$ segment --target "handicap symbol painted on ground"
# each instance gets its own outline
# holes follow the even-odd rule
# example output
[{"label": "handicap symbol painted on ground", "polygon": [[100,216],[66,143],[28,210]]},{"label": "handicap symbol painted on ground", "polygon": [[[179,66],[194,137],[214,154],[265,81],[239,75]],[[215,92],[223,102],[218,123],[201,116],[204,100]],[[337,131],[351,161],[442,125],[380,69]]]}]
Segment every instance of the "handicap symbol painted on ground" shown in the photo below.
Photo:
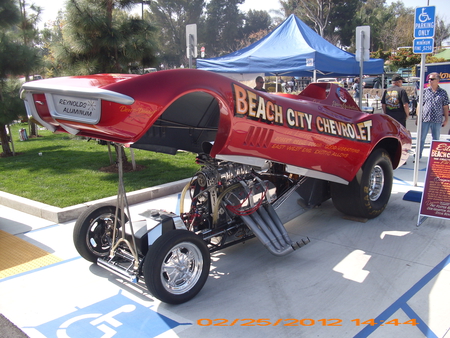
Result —
[{"label": "handicap symbol painted on ground", "polygon": [[120,294],[91,305],[38,326],[34,328],[48,338],[105,338],[154,337],[182,325],[193,325],[190,323],[181,323],[140,304],[133,300]]}]

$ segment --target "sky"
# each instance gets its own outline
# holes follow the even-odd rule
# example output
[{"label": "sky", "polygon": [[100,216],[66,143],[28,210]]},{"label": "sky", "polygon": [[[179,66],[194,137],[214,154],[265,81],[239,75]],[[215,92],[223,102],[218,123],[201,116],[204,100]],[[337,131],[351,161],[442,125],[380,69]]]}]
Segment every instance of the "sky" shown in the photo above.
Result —
[{"label": "sky", "polygon": [[[45,22],[50,20],[54,20],[56,17],[59,9],[64,9],[65,0],[28,0],[29,3],[34,3],[43,9],[41,24],[42,27]],[[402,0],[406,7],[415,8],[415,7],[436,6],[436,13],[441,17],[447,21],[448,15],[444,14],[447,12],[449,0]],[[248,11],[249,9],[258,10],[264,10],[268,11],[272,10],[279,10],[280,8],[278,0],[245,0],[244,4],[240,6],[241,11]],[[137,14],[141,14],[141,5],[137,5],[135,10]],[[385,0],[388,5],[397,0]]]},{"label": "sky", "polygon": [[[280,8],[278,0],[246,0],[244,4],[240,8],[245,11],[250,9],[259,10],[266,10],[268,11],[272,9],[278,10]],[[402,0],[406,7],[413,7],[436,6],[436,13],[443,13],[445,8],[446,10],[449,5],[445,6],[446,2],[448,5],[448,0],[429,0],[429,5],[427,0]],[[388,5],[398,0],[385,0]],[[441,12],[438,10],[441,9]]]}]

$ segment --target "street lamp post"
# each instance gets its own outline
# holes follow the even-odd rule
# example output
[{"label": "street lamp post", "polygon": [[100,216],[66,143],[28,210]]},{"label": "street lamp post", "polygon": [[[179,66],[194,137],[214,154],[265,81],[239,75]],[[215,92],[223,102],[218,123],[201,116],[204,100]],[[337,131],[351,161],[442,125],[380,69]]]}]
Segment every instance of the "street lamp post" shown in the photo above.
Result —
[{"label": "street lamp post", "polygon": [[152,1],[148,0],[140,0],[142,1],[138,1],[140,2],[142,7],[141,18],[143,21],[144,9],[144,4],[149,5],[150,5],[150,2]]}]

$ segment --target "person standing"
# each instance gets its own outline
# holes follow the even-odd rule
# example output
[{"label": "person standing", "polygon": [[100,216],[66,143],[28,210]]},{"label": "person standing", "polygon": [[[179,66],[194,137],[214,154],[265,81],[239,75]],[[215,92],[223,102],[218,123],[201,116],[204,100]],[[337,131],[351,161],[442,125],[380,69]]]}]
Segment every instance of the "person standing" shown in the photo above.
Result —
[{"label": "person standing", "polygon": [[263,87],[264,83],[264,79],[260,76],[259,76],[255,79],[256,87],[255,85],[254,89],[260,91],[266,92],[268,91],[264,88]]},{"label": "person standing", "polygon": [[441,127],[445,127],[448,121],[449,107],[449,100],[447,92],[439,86],[440,76],[438,73],[430,73],[428,77],[429,86],[424,89],[422,100],[423,100],[423,104],[419,104],[418,109],[421,109],[421,120],[422,122],[420,138],[420,150],[419,159],[421,158],[426,138],[429,130],[431,129],[432,137],[433,140],[440,140],[440,135]]},{"label": "person standing", "polygon": [[354,82],[352,86],[353,91],[354,89],[354,94],[353,96],[355,100],[359,99],[360,95],[359,82],[359,78],[355,78]]},{"label": "person standing", "polygon": [[392,86],[386,89],[384,92],[381,100],[383,113],[384,113],[390,116],[406,127],[406,120],[409,113],[409,99],[405,89],[402,87],[403,79],[400,75],[394,75],[392,79]]}]

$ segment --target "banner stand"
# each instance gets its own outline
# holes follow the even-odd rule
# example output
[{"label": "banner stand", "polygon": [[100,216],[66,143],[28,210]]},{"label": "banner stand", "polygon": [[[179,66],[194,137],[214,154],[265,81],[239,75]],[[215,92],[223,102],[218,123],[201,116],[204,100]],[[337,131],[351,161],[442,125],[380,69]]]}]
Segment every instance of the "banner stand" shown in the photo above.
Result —
[{"label": "banner stand", "polygon": [[429,217],[445,219],[450,219],[450,141],[440,141],[432,140],[431,147],[426,173],[417,224],[419,226]]}]

